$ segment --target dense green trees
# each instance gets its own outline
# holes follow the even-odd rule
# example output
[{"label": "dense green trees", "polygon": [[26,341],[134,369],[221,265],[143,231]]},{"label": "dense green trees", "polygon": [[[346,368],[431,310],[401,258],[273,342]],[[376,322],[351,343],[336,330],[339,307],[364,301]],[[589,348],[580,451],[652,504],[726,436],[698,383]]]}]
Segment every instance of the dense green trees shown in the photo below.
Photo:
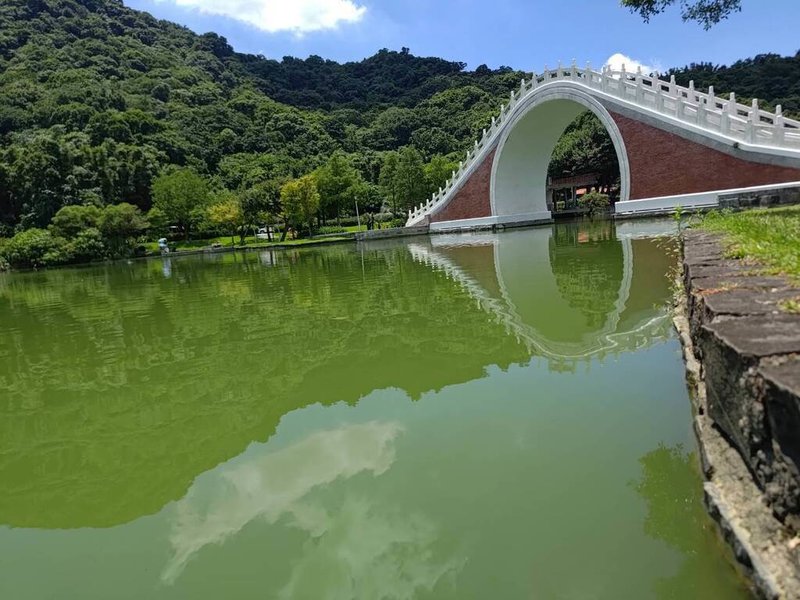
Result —
[{"label": "dense green trees", "polygon": [[154,207],[159,209],[169,221],[179,227],[184,236],[188,239],[192,226],[201,220],[209,201],[209,192],[206,180],[191,168],[181,168],[159,176],[153,183],[153,199]]},{"label": "dense green trees", "polygon": [[90,228],[97,228],[102,214],[101,209],[93,205],[69,205],[60,209],[53,218],[50,229],[55,235],[66,238],[71,238],[77,236],[80,232]]},{"label": "dense green trees", "polygon": [[453,160],[449,160],[445,157],[441,155],[434,155],[431,159],[424,167],[424,173],[426,188],[426,195],[428,196],[439,190],[451,176],[452,172],[456,170],[459,165]]},{"label": "dense green trees", "polygon": [[227,193],[210,206],[208,210],[208,217],[211,222],[220,227],[231,236],[232,244],[235,233],[239,232],[240,236],[240,241],[244,236],[244,223],[243,214],[239,200],[234,194]]},{"label": "dense green trees", "polygon": [[397,211],[399,207],[399,196],[397,175],[399,164],[399,156],[397,152],[391,151],[384,155],[383,163],[380,168],[379,183],[389,204],[393,211]]},{"label": "dense green trees", "polygon": [[438,155],[433,157],[429,163],[424,164],[421,153],[413,146],[406,146],[395,152],[386,153],[380,173],[379,182],[392,212],[401,216],[413,206],[421,202],[450,177],[452,170],[447,168],[453,163]]},{"label": "dense green trees", "polygon": [[[7,0],[0,8],[0,237],[18,228],[46,227],[61,206],[91,204],[100,206],[127,202],[147,212],[153,205],[153,181],[170,165],[190,168],[208,180],[208,188],[223,187],[237,193],[261,184],[275,187],[324,165],[335,152],[344,153],[369,187],[360,189],[373,202],[383,153],[414,143],[425,158],[462,150],[523,74],[506,69],[465,72],[464,64],[385,50],[363,61],[341,65],[315,57],[303,60],[288,57],[279,62],[233,52],[225,39],[214,34],[196,35],[189,30],[124,7],[120,1],[92,2],[85,0]],[[178,224],[173,213],[162,208],[170,222],[190,232],[191,222],[184,209]],[[334,212],[347,200],[323,198],[324,210]],[[470,91],[452,95],[463,86]]]},{"label": "dense green trees", "polygon": [[360,174],[351,164],[347,156],[342,151],[336,151],[325,164],[316,171],[315,178],[321,200],[320,210],[322,219],[339,218],[344,210],[350,212],[360,192],[363,180]]},{"label": "dense green trees", "polygon": [[399,151],[396,169],[394,173],[393,188],[396,195],[396,204],[392,208],[392,212],[402,214],[415,204],[421,202],[426,196],[426,186],[424,165],[420,152],[412,146],[406,146]]},{"label": "dense green trees", "polygon": [[315,177],[310,174],[284,184],[281,190],[281,199],[287,223],[297,231],[305,227],[310,234],[313,228],[313,221],[317,214],[320,207],[320,197]]},{"label": "dense green trees", "polygon": [[261,225],[274,222],[281,212],[280,185],[277,180],[269,180],[255,185],[239,193],[238,198],[240,207],[242,212],[243,228],[248,229],[256,228]]},{"label": "dense green trees", "polygon": [[568,126],[552,155],[549,170],[550,177],[569,176],[591,173],[597,173],[599,177],[599,184],[603,187],[612,186],[619,178],[619,166],[615,148],[609,134],[594,113],[586,111]]},{"label": "dense green trees", "polygon": [[149,224],[137,207],[125,202],[105,207],[100,216],[98,227],[110,250],[111,256],[124,256],[134,241],[138,237],[148,229]]}]

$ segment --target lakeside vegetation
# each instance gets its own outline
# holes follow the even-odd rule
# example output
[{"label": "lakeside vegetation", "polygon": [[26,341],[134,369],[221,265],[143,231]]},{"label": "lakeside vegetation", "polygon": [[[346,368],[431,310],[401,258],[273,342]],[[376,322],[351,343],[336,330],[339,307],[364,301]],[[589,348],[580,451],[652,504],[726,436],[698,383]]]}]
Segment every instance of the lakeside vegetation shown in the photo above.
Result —
[{"label": "lakeside vegetation", "polygon": [[706,230],[723,234],[727,245],[727,252],[730,257],[753,260],[765,265],[771,273],[788,275],[796,280],[800,280],[800,216],[800,205],[791,207],[749,210],[740,212],[722,211],[713,211],[704,216],[699,226]]}]

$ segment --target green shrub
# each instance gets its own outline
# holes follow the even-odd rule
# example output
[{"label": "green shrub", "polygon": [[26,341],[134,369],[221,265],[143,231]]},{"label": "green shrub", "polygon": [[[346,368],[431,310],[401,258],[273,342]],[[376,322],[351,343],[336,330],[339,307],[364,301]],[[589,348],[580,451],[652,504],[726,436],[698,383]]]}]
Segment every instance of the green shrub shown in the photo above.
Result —
[{"label": "green shrub", "polygon": [[47,230],[33,228],[19,233],[6,243],[3,249],[3,258],[14,268],[36,268],[68,262],[70,258],[66,248],[65,239],[55,237]]},{"label": "green shrub", "polygon": [[53,237],[53,246],[43,255],[43,266],[54,266],[68,264],[74,262],[74,260],[70,253],[67,241],[63,238],[57,237]]},{"label": "green shrub", "polygon": [[10,266],[8,262],[4,257],[4,250],[9,240],[0,237],[0,272],[6,271],[10,269]]},{"label": "green shrub", "polygon": [[149,225],[139,208],[126,202],[107,206],[103,211],[100,218],[98,227],[103,237],[107,253],[115,257],[128,256],[132,251],[135,239],[147,229]]},{"label": "green shrub", "polygon": [[582,207],[587,208],[590,215],[607,210],[611,203],[608,195],[600,193],[593,189],[590,192],[584,195],[579,199],[579,203]]},{"label": "green shrub", "polygon": [[[358,224],[358,218],[354,215],[352,216],[342,216],[339,221],[343,227],[354,226]],[[363,223],[365,222],[363,213],[361,216],[360,214],[361,222]]]},{"label": "green shrub", "polygon": [[67,243],[67,252],[73,262],[87,262],[105,257],[107,250],[102,233],[96,228],[92,227],[79,232],[74,238]]},{"label": "green shrub", "polygon": [[75,237],[82,231],[88,228],[96,228],[101,218],[101,210],[96,206],[90,205],[86,206],[78,205],[70,205],[62,208],[56,213],[51,222],[50,229],[54,236],[69,239]]},{"label": "green shrub", "polygon": [[341,233],[346,233],[347,231],[346,227],[332,226],[323,226],[318,229],[317,234],[321,235]]}]

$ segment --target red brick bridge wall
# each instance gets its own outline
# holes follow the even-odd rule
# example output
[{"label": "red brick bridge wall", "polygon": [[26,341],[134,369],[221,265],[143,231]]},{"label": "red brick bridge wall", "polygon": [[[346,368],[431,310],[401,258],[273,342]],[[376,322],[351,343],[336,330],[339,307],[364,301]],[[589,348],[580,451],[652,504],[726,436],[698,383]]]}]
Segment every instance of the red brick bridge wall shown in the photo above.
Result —
[{"label": "red brick bridge wall", "polygon": [[611,115],[620,130],[627,150],[631,179],[630,200],[746,187],[800,181],[800,169],[770,165],[744,160],[684,138],[680,136],[612,112]]},{"label": "red brick bridge wall", "polygon": [[[631,177],[630,196],[632,200],[800,181],[800,169],[764,164],[741,159],[612,111],[611,115],[621,132],[627,150]],[[490,195],[491,171],[497,148],[495,147],[444,208],[432,216],[431,221],[438,222],[491,216]]]},{"label": "red brick bridge wall", "polygon": [[496,147],[487,154],[483,161],[445,207],[437,213],[433,215],[431,220],[435,222],[482,217],[491,216],[490,195],[491,172],[496,151]]}]

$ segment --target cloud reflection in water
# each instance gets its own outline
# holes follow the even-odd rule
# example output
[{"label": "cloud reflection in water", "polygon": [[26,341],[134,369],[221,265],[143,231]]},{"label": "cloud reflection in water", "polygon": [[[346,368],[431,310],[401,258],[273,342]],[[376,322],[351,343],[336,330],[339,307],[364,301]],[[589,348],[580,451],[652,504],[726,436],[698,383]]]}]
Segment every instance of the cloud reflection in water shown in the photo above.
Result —
[{"label": "cloud reflection in water", "polygon": [[192,558],[208,544],[222,544],[257,518],[273,523],[287,516],[289,525],[302,530],[310,536],[281,594],[281,598],[312,597],[334,600],[341,598],[412,598],[419,589],[432,589],[443,576],[456,573],[463,566],[464,560],[436,561],[432,547],[438,536],[436,526],[424,516],[402,514],[384,506],[375,508],[367,498],[348,495],[337,512],[330,512],[319,503],[306,498],[312,490],[366,472],[377,476],[387,471],[395,460],[395,441],[403,430],[399,423],[373,421],[314,433],[288,447],[244,461],[235,460],[198,478],[185,497],[178,502],[170,538],[173,554],[161,575],[161,580],[170,585],[178,578]]},{"label": "cloud reflection in water", "polygon": [[302,528],[319,533],[305,544],[303,556],[295,565],[288,583],[281,591],[279,598],[287,600],[297,598],[315,598],[321,600],[379,599],[408,600],[418,597],[420,591],[432,591],[440,581],[448,577],[453,581],[467,559],[452,557],[442,560],[437,555],[435,544],[439,536],[438,530],[430,520],[419,514],[406,514],[379,506],[372,506],[368,499],[348,497],[337,515],[328,515],[324,510],[314,513],[316,518],[297,524]]}]

